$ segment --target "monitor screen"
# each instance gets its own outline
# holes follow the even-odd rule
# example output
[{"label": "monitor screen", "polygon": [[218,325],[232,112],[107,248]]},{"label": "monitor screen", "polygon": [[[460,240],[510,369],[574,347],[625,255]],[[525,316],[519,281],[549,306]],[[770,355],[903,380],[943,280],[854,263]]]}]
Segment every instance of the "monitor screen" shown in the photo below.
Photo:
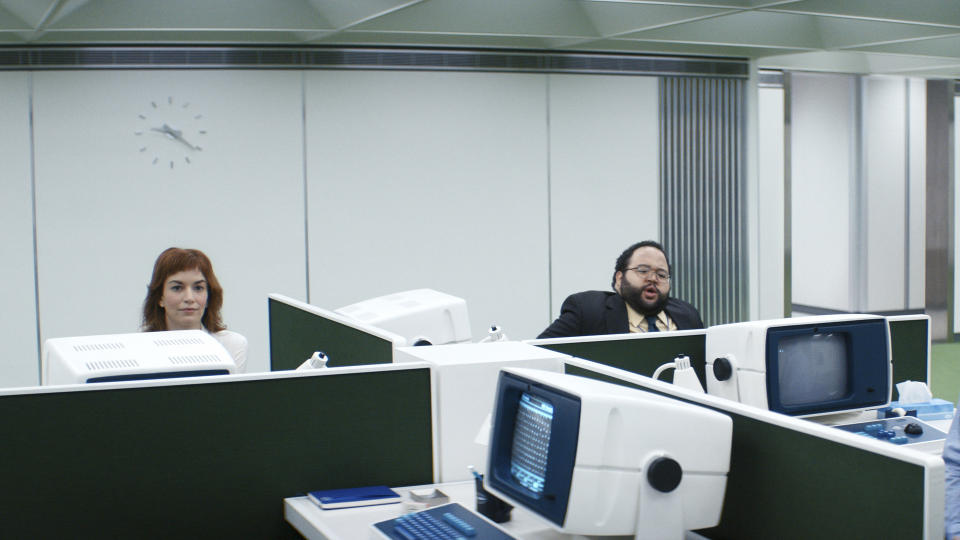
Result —
[{"label": "monitor screen", "polygon": [[497,480],[502,488],[530,509],[558,526],[563,523],[570,490],[580,425],[580,400],[559,388],[553,388],[534,381],[501,372],[498,384],[497,405],[492,422],[499,428],[491,435],[490,456],[488,460],[488,476]]},{"label": "monitor screen", "polygon": [[511,457],[511,476],[534,497],[540,498],[543,492],[547,466],[551,429],[554,413],[554,406],[547,400],[525,392],[521,396],[513,438]]},{"label": "monitor screen", "polygon": [[847,335],[843,333],[828,332],[820,334],[793,336],[785,338],[779,342],[777,362],[778,366],[778,382],[781,402],[786,406],[806,405],[821,402],[837,400],[849,394],[849,364],[851,357]]}]

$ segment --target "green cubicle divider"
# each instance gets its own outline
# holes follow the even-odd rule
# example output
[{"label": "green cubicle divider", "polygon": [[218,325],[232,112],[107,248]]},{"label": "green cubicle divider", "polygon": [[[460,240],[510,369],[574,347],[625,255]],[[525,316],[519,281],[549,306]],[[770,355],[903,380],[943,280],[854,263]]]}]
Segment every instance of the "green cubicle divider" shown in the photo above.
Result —
[{"label": "green cubicle divider", "polygon": [[[706,388],[705,365],[705,330],[649,334],[624,334],[531,340],[527,343],[650,377],[660,365],[670,362],[677,356],[683,354],[687,355],[702,385]],[[929,317],[924,315],[888,316],[890,332],[894,384],[907,380],[929,382],[928,374],[930,341],[929,326]],[[667,370],[660,380],[672,382],[672,370]],[[893,397],[897,397],[895,387]]]},{"label": "green cubicle divider", "polygon": [[295,369],[316,351],[324,352],[329,358],[328,366],[333,367],[387,363],[393,362],[393,348],[406,343],[402,337],[378,329],[368,328],[359,323],[349,322],[347,317],[279,295],[271,294],[268,299],[269,339],[270,343],[270,370],[274,371]]},{"label": "green cubicle divider", "polygon": [[[908,380],[924,382],[930,385],[929,374],[930,337],[929,316],[923,315],[893,316],[888,317],[891,341],[891,350],[893,362],[893,380],[894,384]],[[893,400],[897,400],[897,392],[894,386]]]},{"label": "green cubicle divider", "polygon": [[378,484],[403,486],[434,482],[431,389],[431,374],[427,366],[330,369],[325,373],[269,373],[260,375],[214,377],[205,382],[104,383],[103,387],[38,388],[0,394],[0,431],[6,435],[0,449],[1,507],[0,538],[278,538],[294,534],[283,518],[283,499],[312,490]]},{"label": "green cubicle divider", "polygon": [[[943,464],[939,457],[916,452],[917,459],[905,459],[903,448],[893,447],[890,455],[873,452],[852,444],[824,438],[803,427],[808,421],[758,410],[750,415],[747,407],[715,398],[699,401],[669,393],[662,384],[627,373],[614,373],[603,366],[590,367],[590,362],[574,360],[566,365],[566,373],[599,379],[656,393],[723,412],[733,419],[733,436],[730,467],[721,520],[718,526],[696,532],[713,539],[775,538],[779,540],[822,538],[943,538]],[[816,430],[833,429],[817,425]]]},{"label": "green cubicle divider", "polygon": [[[647,376],[652,376],[658,367],[663,364],[672,362],[679,354],[689,356],[693,368],[702,385],[706,386],[705,363],[705,334],[703,330],[668,332],[653,334],[624,334],[529,340],[526,343]],[[660,379],[672,383],[673,370],[666,370]]]}]

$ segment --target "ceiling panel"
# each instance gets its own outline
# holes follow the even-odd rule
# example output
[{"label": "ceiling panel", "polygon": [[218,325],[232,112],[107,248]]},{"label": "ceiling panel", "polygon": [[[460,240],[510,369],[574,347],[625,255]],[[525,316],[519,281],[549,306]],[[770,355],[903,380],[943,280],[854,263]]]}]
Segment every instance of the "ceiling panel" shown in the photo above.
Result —
[{"label": "ceiling panel", "polygon": [[580,2],[549,0],[484,0],[480,2],[465,0],[431,0],[397,11],[358,25],[353,29],[362,30],[413,32],[436,34],[451,34],[559,36],[600,36],[599,31],[585,14]]},{"label": "ceiling panel", "polygon": [[103,44],[113,44],[150,45],[160,43],[167,45],[180,45],[259,44],[300,43],[307,39],[312,39],[326,34],[320,32],[303,33],[287,30],[195,30],[162,31],[142,30],[121,30],[78,31],[74,30],[58,31],[44,33],[30,42],[37,44],[86,44],[90,43]]},{"label": "ceiling panel", "polygon": [[864,73],[868,71],[870,65],[868,55],[864,53],[852,52],[812,52],[806,53],[764,57],[760,67],[790,70],[803,70],[850,73]]},{"label": "ceiling panel", "polygon": [[53,12],[58,11],[69,12],[86,2],[86,0],[70,0],[66,2],[59,0],[3,0],[0,4],[0,20],[3,20],[5,12],[13,14],[19,21],[23,21],[30,29],[35,29],[47,19]]},{"label": "ceiling panel", "polygon": [[0,45],[63,44],[221,45],[226,44],[424,46],[589,51],[748,57],[762,64],[786,63],[799,68],[862,71],[895,69],[935,77],[960,77],[960,69],[951,67],[960,56],[960,0],[416,0],[0,0]]},{"label": "ceiling panel", "polygon": [[21,17],[4,6],[0,4],[0,30],[30,31],[32,32],[34,25],[29,23]]},{"label": "ceiling panel", "polygon": [[394,11],[424,2],[424,0],[307,0],[310,5],[336,28],[345,28],[369,20],[386,15]]},{"label": "ceiling panel", "polygon": [[451,35],[435,35],[412,33],[401,33],[358,31],[351,30],[311,41],[312,44],[365,45],[439,46],[473,48],[471,47],[483,48],[536,49],[552,49],[550,39],[541,37],[519,36]]},{"label": "ceiling panel", "polygon": [[913,41],[960,34],[960,29],[949,27],[867,20],[846,20],[833,17],[822,17],[818,19],[822,40],[822,47],[827,49],[840,48],[861,48],[868,45],[905,41]]},{"label": "ceiling panel", "polygon": [[795,49],[771,48],[746,45],[702,44],[615,39],[583,43],[578,46],[578,50],[603,51],[612,51],[632,53],[647,53],[724,57],[745,57],[758,58],[767,56],[784,54],[786,52],[795,52]]},{"label": "ceiling panel", "polygon": [[620,2],[605,2],[585,1],[580,3],[583,15],[589,19],[598,31],[600,36],[609,37],[634,32],[638,30],[650,29],[692,21],[703,18],[731,12],[730,10],[711,7],[701,7],[685,5],[681,6],[673,5],[639,5]]},{"label": "ceiling panel", "polygon": [[939,57],[952,58],[960,58],[960,35],[957,35],[948,37],[918,41],[895,43],[880,45],[863,47],[862,49],[867,51],[906,55]]},{"label": "ceiling panel", "polygon": [[670,4],[688,6],[711,7],[720,7],[742,9],[781,6],[793,4],[803,0],[584,0],[600,3],[613,3],[661,5]]},{"label": "ceiling panel", "polygon": [[867,56],[870,63],[869,70],[873,72],[882,73],[891,73],[910,74],[918,70],[929,71],[941,71],[947,69],[955,69],[960,67],[960,62],[956,59],[940,59],[925,57],[914,57],[902,55],[881,54],[869,53]]},{"label": "ceiling panel", "polygon": [[301,29],[332,28],[332,24],[320,15],[307,0],[271,0],[267,2],[255,0],[91,0],[69,13],[58,13],[46,27],[51,30],[104,29],[142,29],[146,30],[167,29]]},{"label": "ceiling panel", "polygon": [[919,22],[940,25],[949,25],[960,26],[960,4],[951,0],[841,0],[802,0],[797,2],[768,8],[775,10],[783,10],[811,14],[839,15],[869,19],[892,21]]},{"label": "ceiling panel", "polygon": [[663,28],[632,33],[621,37],[657,41],[710,44],[749,45],[779,48],[815,49],[820,47],[822,42],[818,18],[812,16],[752,11],[746,11]]},{"label": "ceiling panel", "polygon": [[851,73],[892,74],[910,76],[956,77],[960,70],[960,61],[954,60],[859,52],[840,51],[836,52],[818,52],[794,55],[772,56],[763,58],[762,67],[782,69],[825,71]]}]

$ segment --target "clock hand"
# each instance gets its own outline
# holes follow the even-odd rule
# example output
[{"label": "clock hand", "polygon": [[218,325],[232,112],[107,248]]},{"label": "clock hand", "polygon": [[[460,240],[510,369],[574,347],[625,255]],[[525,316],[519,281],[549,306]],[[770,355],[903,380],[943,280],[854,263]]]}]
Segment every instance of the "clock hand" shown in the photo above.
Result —
[{"label": "clock hand", "polygon": [[192,150],[200,150],[200,147],[193,145],[184,138],[183,137],[180,131],[175,131],[172,136],[176,140],[177,140]]},{"label": "clock hand", "polygon": [[180,142],[192,150],[201,150],[201,148],[190,143],[182,135],[182,131],[171,128],[168,124],[164,123],[160,128],[151,128],[151,130],[165,134],[172,139]]}]

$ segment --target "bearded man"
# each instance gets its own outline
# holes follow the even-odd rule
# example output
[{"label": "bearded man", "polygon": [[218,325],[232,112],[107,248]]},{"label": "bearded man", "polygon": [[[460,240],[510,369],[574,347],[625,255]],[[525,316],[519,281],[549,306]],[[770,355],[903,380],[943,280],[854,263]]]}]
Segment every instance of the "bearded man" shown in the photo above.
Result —
[{"label": "bearded man", "polygon": [[698,309],[688,303],[669,296],[671,275],[670,265],[663,247],[655,241],[645,240],[629,247],[617,258],[612,283],[615,292],[587,291],[571,295],[563,302],[560,315],[538,338],[559,337],[640,332],[666,331],[704,328]]}]

